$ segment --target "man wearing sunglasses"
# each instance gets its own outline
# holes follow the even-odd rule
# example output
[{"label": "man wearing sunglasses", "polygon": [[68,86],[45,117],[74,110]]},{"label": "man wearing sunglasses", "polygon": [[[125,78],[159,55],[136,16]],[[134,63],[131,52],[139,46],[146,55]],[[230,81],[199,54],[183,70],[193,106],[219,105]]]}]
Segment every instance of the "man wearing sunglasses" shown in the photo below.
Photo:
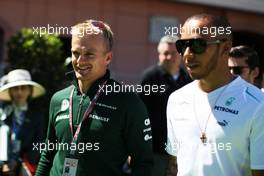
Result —
[{"label": "man wearing sunglasses", "polygon": [[[167,106],[167,115],[168,133],[167,152],[174,157],[170,158],[170,163],[177,161],[178,172],[178,176],[213,176],[217,175],[226,176],[264,176],[264,151],[263,147],[264,143],[264,94],[256,87],[240,78],[231,74],[228,65],[229,52],[232,46],[232,35],[228,32],[223,32],[224,29],[230,29],[230,25],[226,19],[222,17],[205,14],[199,14],[188,18],[184,24],[181,39],[176,42],[177,51],[182,54],[184,63],[190,76],[195,80],[191,83],[176,91],[170,95]],[[214,38],[204,30],[211,28],[215,27],[219,29],[217,34]]]},{"label": "man wearing sunglasses", "polygon": [[259,58],[257,53],[254,49],[247,46],[235,46],[237,47],[232,47],[229,53],[229,57],[228,64],[230,70],[232,74],[241,76],[243,79],[256,86],[260,88],[261,88],[261,85],[258,85],[258,83],[256,79],[259,77],[261,77],[259,66]]}]

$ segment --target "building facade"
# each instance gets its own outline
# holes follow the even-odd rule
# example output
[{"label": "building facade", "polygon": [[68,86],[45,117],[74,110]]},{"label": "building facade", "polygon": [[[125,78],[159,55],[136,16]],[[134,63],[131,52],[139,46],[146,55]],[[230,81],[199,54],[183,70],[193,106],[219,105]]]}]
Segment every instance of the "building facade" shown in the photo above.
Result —
[{"label": "building facade", "polygon": [[[8,62],[8,57],[6,53],[6,43],[10,37],[17,31],[23,27],[28,27],[34,29],[42,27],[69,27],[77,23],[86,19],[94,19],[103,20],[109,23],[115,35],[114,46],[114,58],[111,67],[115,78],[125,83],[137,83],[143,70],[150,65],[157,62],[158,58],[156,49],[158,38],[164,34],[169,27],[178,26],[183,23],[186,18],[193,14],[207,12],[226,16],[233,27],[234,33],[234,45],[243,44],[248,44],[254,47],[258,51],[261,56],[261,62],[264,66],[264,48],[262,43],[264,42],[264,12],[252,9],[247,10],[240,7],[236,8],[234,7],[222,6],[211,4],[204,2],[199,4],[191,2],[186,3],[173,0],[102,0],[95,1],[88,0],[0,0],[0,58],[2,63],[1,70],[7,60]],[[70,34],[59,34],[65,45],[65,49],[70,57]]]}]

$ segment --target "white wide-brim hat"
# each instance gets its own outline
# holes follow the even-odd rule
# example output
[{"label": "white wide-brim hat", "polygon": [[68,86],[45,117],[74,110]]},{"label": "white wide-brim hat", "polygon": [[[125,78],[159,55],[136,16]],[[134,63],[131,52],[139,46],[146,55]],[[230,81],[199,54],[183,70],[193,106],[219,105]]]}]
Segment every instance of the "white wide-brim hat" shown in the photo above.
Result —
[{"label": "white wide-brim hat", "polygon": [[2,86],[0,88],[0,100],[7,101],[11,101],[11,97],[10,97],[8,89],[13,87],[25,85],[29,85],[32,86],[33,89],[31,98],[36,98],[45,94],[45,88],[41,85],[33,81],[32,80],[29,71],[22,69],[17,69],[12,71],[11,71],[6,75],[2,77],[1,82]]}]

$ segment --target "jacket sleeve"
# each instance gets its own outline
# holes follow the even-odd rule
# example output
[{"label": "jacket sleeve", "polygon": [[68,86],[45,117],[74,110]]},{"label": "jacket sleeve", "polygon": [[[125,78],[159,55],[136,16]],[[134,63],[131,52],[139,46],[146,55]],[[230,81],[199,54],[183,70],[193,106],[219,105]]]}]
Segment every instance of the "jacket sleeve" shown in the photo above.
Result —
[{"label": "jacket sleeve", "polygon": [[48,150],[48,144],[51,143],[56,144],[56,139],[53,116],[54,113],[53,110],[55,104],[54,102],[54,98],[52,98],[51,101],[49,111],[49,119],[48,126],[47,135],[45,143],[39,145],[39,149],[41,153],[41,157],[37,167],[36,176],[45,176],[49,175],[50,170],[52,166],[54,157],[56,153],[56,150]]},{"label": "jacket sleeve", "polygon": [[[45,141],[46,132],[45,131],[46,127],[43,113],[34,113],[32,117],[33,118],[34,118],[34,125],[33,127],[32,125],[34,134],[33,138],[29,139],[30,141],[31,146],[26,148],[25,147],[25,151],[23,151],[23,157],[29,161],[29,163],[35,166],[38,164],[40,157],[40,151],[33,147],[37,146],[36,147]],[[27,129],[27,131],[29,130],[33,130],[32,129]]]},{"label": "jacket sleeve", "polygon": [[264,157],[259,157],[264,155],[263,144],[264,146],[264,132],[263,128],[264,124],[264,103],[262,103],[257,109],[256,113],[255,114],[252,119],[250,134],[250,148],[250,161],[251,169],[254,170],[264,170]]},{"label": "jacket sleeve", "polygon": [[150,122],[147,113],[145,106],[138,96],[133,96],[132,100],[130,100],[126,107],[127,111],[126,130],[125,134],[126,136],[126,142],[129,156],[131,156],[132,176],[151,176],[151,170],[153,163],[152,142],[152,138]]}]

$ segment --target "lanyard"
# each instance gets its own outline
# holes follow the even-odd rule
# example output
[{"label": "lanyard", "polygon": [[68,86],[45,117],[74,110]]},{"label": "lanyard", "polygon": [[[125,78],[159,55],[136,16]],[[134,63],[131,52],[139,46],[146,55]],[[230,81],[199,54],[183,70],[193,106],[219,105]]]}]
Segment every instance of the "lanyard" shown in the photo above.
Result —
[{"label": "lanyard", "polygon": [[20,131],[24,121],[25,115],[24,113],[26,112],[20,112],[22,113],[18,116],[21,116],[21,124],[18,124],[17,126],[16,118],[17,118],[15,114],[15,113],[14,111],[12,122],[12,129],[15,135],[15,139],[17,139],[17,137]]},{"label": "lanyard", "polygon": [[[74,88],[73,88],[70,95],[70,99],[69,112],[69,122],[70,128],[73,138],[72,142],[76,143],[80,132],[81,126],[84,120],[85,121],[89,116],[89,115],[94,107],[102,91],[101,90],[101,89],[98,90],[95,95],[93,99],[90,103],[84,114],[82,119],[79,125],[78,126],[76,131],[74,135],[73,130],[73,122],[72,113],[73,115],[72,110],[72,103]],[[101,87],[105,85],[107,81],[105,81],[105,82],[101,84]]]}]

